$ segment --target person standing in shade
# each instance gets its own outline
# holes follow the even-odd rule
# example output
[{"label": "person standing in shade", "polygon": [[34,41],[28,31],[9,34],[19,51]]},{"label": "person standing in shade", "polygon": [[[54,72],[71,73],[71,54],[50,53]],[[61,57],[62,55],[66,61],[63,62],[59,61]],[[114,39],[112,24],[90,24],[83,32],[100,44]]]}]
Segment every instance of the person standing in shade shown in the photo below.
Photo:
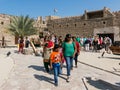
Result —
[{"label": "person standing in shade", "polygon": [[76,52],[76,46],[74,42],[73,43],[71,34],[66,34],[65,40],[64,41],[62,45],[63,49],[63,54],[66,62],[67,72],[67,77],[66,81],[69,82],[70,80],[69,81],[71,73],[70,71],[73,69],[73,60],[75,56]]},{"label": "person standing in shade", "polygon": [[20,37],[19,44],[19,51],[17,51],[23,53],[24,44],[24,40],[23,37]]},{"label": "person standing in shade", "polygon": [[30,40],[29,42],[28,37],[26,37],[25,42],[25,48],[28,48],[30,43]]},{"label": "person standing in shade", "polygon": [[53,67],[54,72],[54,76],[55,86],[58,86],[58,75],[61,74],[61,58],[59,50],[59,45],[57,44],[56,43],[53,49],[53,51],[50,56],[50,68],[52,69]]}]

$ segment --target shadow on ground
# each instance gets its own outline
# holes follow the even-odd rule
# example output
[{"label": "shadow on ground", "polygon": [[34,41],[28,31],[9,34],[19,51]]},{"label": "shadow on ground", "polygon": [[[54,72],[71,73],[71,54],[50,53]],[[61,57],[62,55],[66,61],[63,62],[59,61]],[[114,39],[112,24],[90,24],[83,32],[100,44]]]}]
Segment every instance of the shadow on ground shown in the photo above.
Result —
[{"label": "shadow on ground", "polygon": [[120,86],[120,82],[115,84],[119,85],[117,86]]},{"label": "shadow on ground", "polygon": [[19,53],[18,50],[14,50],[14,53]]},{"label": "shadow on ground", "polygon": [[45,72],[45,70],[43,66],[42,66],[31,65],[27,67],[30,68],[31,68],[36,70]]},{"label": "shadow on ground", "polygon": [[39,80],[41,81],[45,81],[49,83],[54,84],[54,79],[41,75],[34,74],[34,77]]},{"label": "shadow on ground", "polygon": [[120,72],[120,68],[118,69],[119,68],[115,68],[113,67],[114,72]]},{"label": "shadow on ground", "polygon": [[111,59],[120,60],[120,57],[103,57],[106,58]]},{"label": "shadow on ground", "polygon": [[96,88],[100,89],[101,90],[120,90],[120,87],[107,82],[100,79],[96,80],[92,80],[91,77],[86,77],[87,81],[87,83],[88,83]]}]

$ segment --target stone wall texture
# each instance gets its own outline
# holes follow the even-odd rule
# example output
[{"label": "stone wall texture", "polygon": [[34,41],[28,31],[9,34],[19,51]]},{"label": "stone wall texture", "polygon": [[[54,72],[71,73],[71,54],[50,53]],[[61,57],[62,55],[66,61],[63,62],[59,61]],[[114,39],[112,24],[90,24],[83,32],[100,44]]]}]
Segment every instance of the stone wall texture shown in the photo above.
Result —
[{"label": "stone wall texture", "polygon": [[[117,27],[117,31],[120,27],[120,11],[116,12],[112,12],[107,8],[105,7],[104,9],[95,11],[89,11],[91,12],[85,11],[85,13],[83,15],[79,16],[67,17],[58,19],[50,20],[49,20],[47,25],[48,31],[55,34],[59,36],[59,35],[64,36],[68,33],[69,33],[75,36],[84,37],[93,37],[95,35],[94,32],[95,29],[102,30],[104,29],[102,28]],[[112,30],[107,30],[107,33],[111,33],[115,34],[114,33],[110,31]],[[104,30],[104,31],[100,32],[104,34],[106,32],[105,29]],[[120,36],[119,39],[116,40],[120,40]],[[114,37],[116,37],[115,35]],[[120,33],[120,30],[119,31]],[[97,36],[97,33],[96,34]]]}]

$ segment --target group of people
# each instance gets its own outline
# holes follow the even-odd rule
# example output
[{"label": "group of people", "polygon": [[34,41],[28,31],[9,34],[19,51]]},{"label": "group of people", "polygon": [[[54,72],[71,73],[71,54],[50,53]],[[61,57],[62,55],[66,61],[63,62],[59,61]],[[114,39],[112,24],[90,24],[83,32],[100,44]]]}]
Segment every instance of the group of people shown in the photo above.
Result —
[{"label": "group of people", "polygon": [[102,49],[103,48],[105,48],[106,51],[108,51],[110,45],[111,47],[112,43],[112,40],[108,37],[102,37],[96,36],[93,38],[78,38],[79,42],[81,46],[81,48],[82,46],[85,51],[90,51],[90,50],[94,52],[96,52]]},{"label": "group of people", "polygon": [[[66,34],[65,38],[63,40],[63,37],[61,36],[58,37],[53,34],[52,34],[48,36],[46,36],[44,37],[43,44],[43,54],[42,52],[44,67],[47,73],[49,73],[52,69],[54,72],[54,76],[55,86],[58,86],[58,78],[59,74],[60,74],[64,73],[62,72],[63,64],[66,63],[66,70],[67,74],[66,81],[68,82],[70,81],[71,71],[72,69],[73,71],[73,61],[75,61],[75,67],[77,68],[78,57],[80,53],[80,49],[83,47],[85,51],[91,50],[89,49],[92,45],[93,49],[92,50],[96,52],[98,51],[96,50],[100,50],[99,49],[104,47],[107,52],[109,48],[109,46],[110,46],[112,42],[110,38],[109,37],[105,37],[104,40],[102,37],[88,38],[81,38],[73,36],[70,34]],[[23,51],[24,45],[27,49],[29,47],[29,43],[30,43],[28,39],[28,37],[26,37],[25,41],[21,36],[21,39],[20,37],[18,41],[19,47],[19,52],[23,53]],[[25,46],[24,44],[25,42]]]},{"label": "group of people", "polygon": [[104,50],[108,52],[109,48],[112,44],[112,40],[108,37],[103,37],[105,38],[101,37],[95,37],[95,38],[92,43],[93,47],[93,51],[97,52],[97,50],[100,50],[104,48],[106,49]]},{"label": "group of people", "polygon": [[46,36],[44,37],[43,52],[43,60],[45,69],[48,74],[51,71],[49,70],[53,70],[54,72],[54,76],[55,86],[58,86],[58,75],[61,74],[62,74],[62,70],[64,62],[66,62],[66,66],[67,74],[66,81],[69,82],[70,80],[71,71],[73,68],[73,60],[75,60],[75,66],[77,69],[77,64],[78,56],[80,53],[80,46],[79,42],[76,41],[76,37],[72,36],[70,35],[72,34],[66,34],[65,38],[66,39],[62,40],[62,36],[59,36],[57,40],[54,38],[57,38],[52,35],[48,36]]},{"label": "group of people", "polygon": [[73,59],[75,62],[75,67],[77,68],[78,55],[80,54],[80,49],[83,47],[85,51],[86,51],[90,50],[90,46],[91,47],[93,48],[91,50],[97,52],[97,50],[99,50],[103,48],[105,48],[105,51],[108,51],[109,47],[112,43],[112,40],[108,37],[103,37],[105,38],[96,36],[93,38],[81,38],[73,36],[70,34],[66,34],[66,35],[63,41],[62,36],[60,36],[58,37],[53,35],[47,36],[44,37],[43,50],[43,60],[45,69],[48,74],[52,68],[53,71],[54,69],[54,77],[55,85],[58,86],[58,75],[62,73],[62,69],[64,62],[66,62],[66,66],[67,76],[66,81],[69,82],[70,80],[71,71],[73,68]]},{"label": "group of people", "polygon": [[27,36],[25,39],[25,41],[23,37],[19,37],[18,42],[18,51],[19,53],[23,53],[23,49],[24,47],[27,48],[29,47],[30,42]]}]

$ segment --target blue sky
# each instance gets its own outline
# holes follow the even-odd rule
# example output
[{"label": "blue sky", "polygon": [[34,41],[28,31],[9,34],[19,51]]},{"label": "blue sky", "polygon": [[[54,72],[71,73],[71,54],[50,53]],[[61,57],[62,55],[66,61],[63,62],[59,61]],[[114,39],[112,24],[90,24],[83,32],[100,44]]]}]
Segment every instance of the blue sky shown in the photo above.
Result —
[{"label": "blue sky", "polygon": [[70,16],[78,16],[83,14],[84,12],[84,10],[92,11],[93,10],[98,10],[103,9],[104,5],[105,6],[111,9],[111,11],[119,11],[120,9],[120,0],[0,0],[0,13],[12,15],[18,15],[16,16],[25,15],[29,15],[31,17],[35,18],[39,16],[43,16],[43,17],[51,15],[54,15],[54,9],[55,7],[58,11],[55,15],[63,17]]}]

